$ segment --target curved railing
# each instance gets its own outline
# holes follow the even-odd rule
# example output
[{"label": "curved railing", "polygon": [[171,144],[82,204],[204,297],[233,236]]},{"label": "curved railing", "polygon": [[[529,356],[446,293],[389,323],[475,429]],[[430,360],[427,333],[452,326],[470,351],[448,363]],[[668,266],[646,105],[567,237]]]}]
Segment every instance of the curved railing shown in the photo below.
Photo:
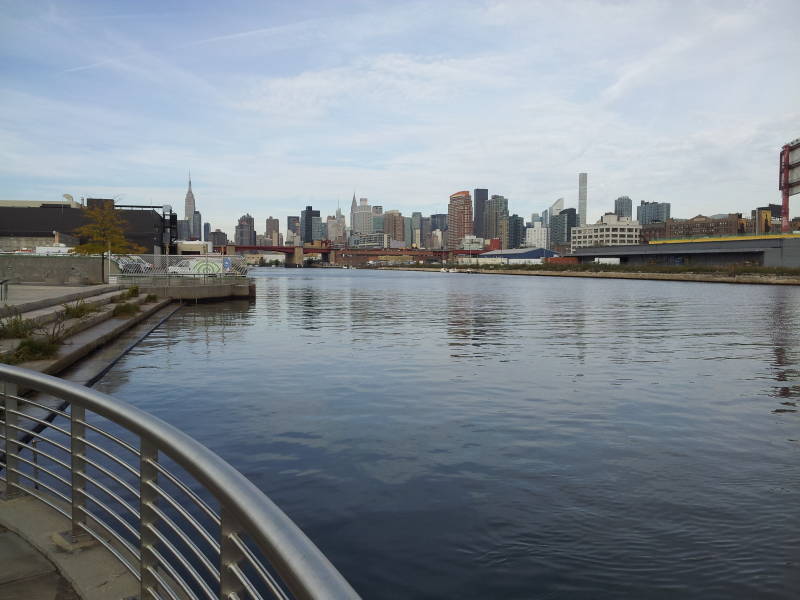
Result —
[{"label": "curved railing", "polygon": [[73,537],[91,537],[113,553],[141,584],[140,598],[198,598],[358,598],[357,594],[321,552],[277,506],[240,473],[206,447],[160,419],[112,397],[54,377],[0,363],[0,437],[5,449],[0,461],[0,480],[5,482],[7,496],[27,494],[35,497],[71,521]]}]

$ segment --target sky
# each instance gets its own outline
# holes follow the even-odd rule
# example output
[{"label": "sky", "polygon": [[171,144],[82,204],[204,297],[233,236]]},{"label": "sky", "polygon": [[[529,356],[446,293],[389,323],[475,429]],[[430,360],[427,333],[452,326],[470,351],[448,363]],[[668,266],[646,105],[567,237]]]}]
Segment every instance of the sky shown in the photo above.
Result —
[{"label": "sky", "polygon": [[353,194],[405,214],[446,212],[449,194],[480,187],[509,198],[509,210],[527,218],[563,196],[566,206],[577,206],[578,172],[588,172],[588,221],[612,210],[615,197],[672,203],[672,217],[748,211],[771,202],[780,203],[776,172],[780,146],[800,136],[799,3],[795,0],[733,1],[470,1],[170,2],[41,2],[0,0],[0,199],[58,200],[65,192],[77,197],[116,197],[125,204],[171,204],[182,218],[189,169],[198,209],[212,226],[232,234],[237,217],[249,211],[260,232],[268,215],[286,219],[310,203],[326,217],[339,205],[347,215]]}]

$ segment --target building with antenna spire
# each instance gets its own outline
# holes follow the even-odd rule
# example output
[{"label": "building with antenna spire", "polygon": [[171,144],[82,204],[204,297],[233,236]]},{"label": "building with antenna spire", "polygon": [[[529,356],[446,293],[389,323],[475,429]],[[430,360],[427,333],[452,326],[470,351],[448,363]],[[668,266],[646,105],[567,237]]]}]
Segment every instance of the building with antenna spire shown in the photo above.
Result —
[{"label": "building with antenna spire", "polygon": [[192,190],[191,177],[190,171],[189,173],[188,190],[185,197],[185,214],[184,219],[191,222],[195,211],[196,211],[195,200]]}]

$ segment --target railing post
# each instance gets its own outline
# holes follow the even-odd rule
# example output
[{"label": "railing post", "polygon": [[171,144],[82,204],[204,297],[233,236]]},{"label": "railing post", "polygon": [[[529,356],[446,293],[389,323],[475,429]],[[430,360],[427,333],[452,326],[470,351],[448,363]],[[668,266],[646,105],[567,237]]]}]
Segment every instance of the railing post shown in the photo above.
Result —
[{"label": "railing post", "polygon": [[16,431],[11,427],[17,425],[18,420],[17,415],[9,411],[18,411],[18,404],[15,397],[17,394],[17,385],[9,382],[2,382],[4,415],[4,439],[6,486],[5,497],[8,499],[18,496],[21,492],[18,486],[19,478],[15,471],[18,470],[18,461],[16,457],[17,448],[16,439]]},{"label": "railing post", "polygon": [[85,437],[85,428],[82,423],[85,419],[85,408],[72,402],[70,414],[70,462],[71,484],[71,521],[72,525],[71,534],[74,542],[80,536],[86,533],[79,525],[86,522],[86,515],[84,511],[85,503],[85,495],[81,492],[85,491],[85,463],[83,459],[85,454],[85,443],[80,440]]},{"label": "railing post", "polygon": [[232,570],[244,556],[233,539],[241,529],[227,507],[222,506],[220,512],[220,562],[219,566],[220,578],[220,599],[227,600],[231,598],[233,594],[238,594],[242,589],[242,584]]},{"label": "railing post", "polygon": [[157,537],[150,527],[155,527],[158,518],[156,513],[153,509],[157,501],[157,493],[150,484],[157,484],[157,470],[154,465],[158,460],[158,449],[151,443],[143,439],[140,443],[140,477],[139,484],[140,502],[139,509],[140,521],[139,525],[140,541],[140,600],[143,600],[150,597],[148,589],[158,592],[158,582],[152,571],[157,568],[157,561],[153,548],[157,542]]}]

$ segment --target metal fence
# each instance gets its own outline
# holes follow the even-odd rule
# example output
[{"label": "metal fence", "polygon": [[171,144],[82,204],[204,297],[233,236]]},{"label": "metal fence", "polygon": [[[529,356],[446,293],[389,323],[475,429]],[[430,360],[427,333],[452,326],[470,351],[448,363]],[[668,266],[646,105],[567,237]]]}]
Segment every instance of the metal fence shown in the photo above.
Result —
[{"label": "metal fence", "polygon": [[[0,466],[7,496],[29,494],[70,520],[74,537],[91,537],[113,554],[140,583],[140,598],[170,599],[353,598],[359,597],[335,568],[290,519],[244,476],[195,440],[157,418],[109,396],[60,379],[24,369],[0,364],[0,438],[5,450]],[[38,396],[36,401],[18,392],[23,389],[41,392],[58,400],[56,410]]]},{"label": "metal fence", "polygon": [[227,280],[245,277],[249,268],[244,257],[239,255],[114,255],[111,260],[119,266],[120,274],[111,277],[111,283],[167,285],[201,284],[219,283],[221,279]]}]

